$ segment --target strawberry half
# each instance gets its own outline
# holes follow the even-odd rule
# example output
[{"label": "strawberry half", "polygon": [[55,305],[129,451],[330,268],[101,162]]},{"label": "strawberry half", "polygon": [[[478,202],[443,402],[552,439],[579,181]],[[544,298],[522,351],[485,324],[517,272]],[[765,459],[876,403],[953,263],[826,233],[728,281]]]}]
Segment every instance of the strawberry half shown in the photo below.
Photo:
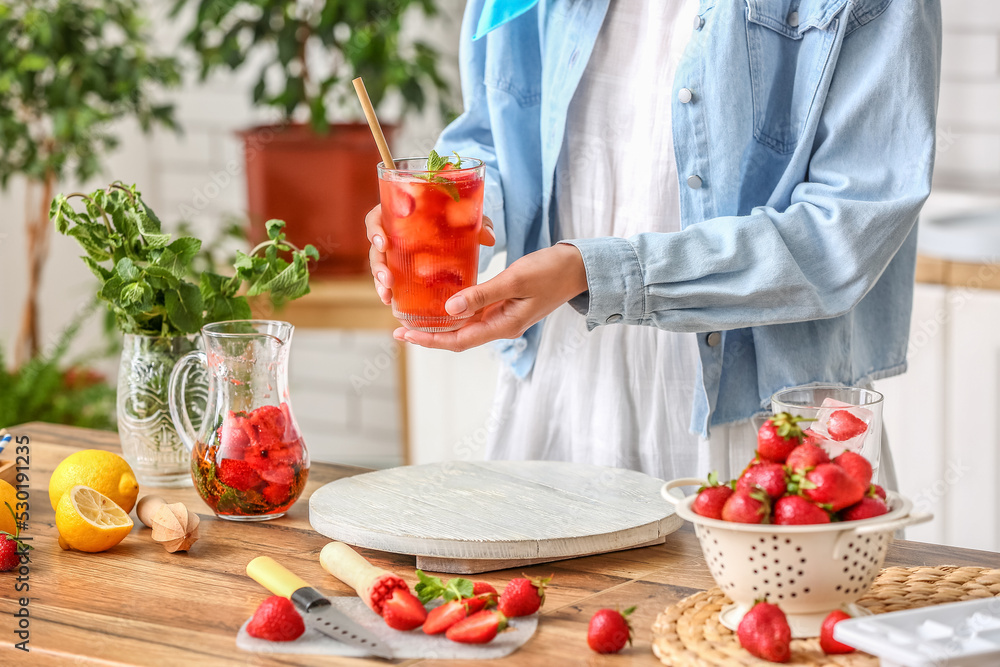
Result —
[{"label": "strawberry half", "polygon": [[831,439],[840,442],[849,440],[862,434],[867,430],[868,425],[862,420],[846,410],[836,410],[830,416],[826,425],[827,431]]},{"label": "strawberry half", "polygon": [[382,616],[387,625],[395,629],[405,631],[413,630],[423,624],[427,618],[428,614],[421,602],[407,590],[402,588],[395,588],[382,605]]},{"label": "strawberry half", "polygon": [[260,604],[247,626],[247,633],[254,637],[271,641],[294,641],[306,631],[303,619],[290,600],[279,596],[270,596]]},{"label": "strawberry half", "polygon": [[460,600],[452,600],[431,610],[428,614],[423,626],[423,632],[429,635],[440,634],[469,615],[469,610],[466,604]]},{"label": "strawberry half", "polygon": [[493,610],[484,610],[470,616],[451,626],[446,632],[446,637],[450,640],[461,643],[476,644],[488,643],[494,639],[496,635],[507,627],[507,619],[503,613]]}]

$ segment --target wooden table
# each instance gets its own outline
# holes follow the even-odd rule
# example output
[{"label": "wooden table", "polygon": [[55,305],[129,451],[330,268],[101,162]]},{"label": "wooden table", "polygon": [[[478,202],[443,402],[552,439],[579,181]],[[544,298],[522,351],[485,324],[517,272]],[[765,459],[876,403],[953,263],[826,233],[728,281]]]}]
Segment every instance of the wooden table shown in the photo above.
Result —
[{"label": "wooden table", "polygon": [[[202,516],[201,538],[189,553],[169,554],[149,539],[149,530],[139,524],[125,541],[106,553],[63,552],[57,545],[53,514],[46,491],[51,470],[66,456],[80,448],[119,449],[116,434],[34,423],[9,429],[15,437],[30,436],[30,518],[26,534],[34,539],[29,575],[30,655],[13,649],[17,599],[26,594],[14,592],[16,573],[0,573],[0,664],[63,665],[67,664],[210,665],[378,665],[382,661],[324,657],[247,654],[234,648],[237,629],[268,593],[245,575],[244,567],[254,556],[269,555],[332,596],[353,593],[321,568],[317,556],[327,540],[310,529],[306,496],[329,481],[362,471],[358,469],[314,463],[305,495],[286,517],[266,523],[242,524],[216,519],[193,490],[142,489],[187,504]],[[520,650],[497,664],[525,667],[555,667],[563,665],[659,665],[650,648],[651,622],[668,604],[713,585],[694,534],[687,526],[658,546],[525,568],[530,576],[554,574],[537,634]],[[636,631],[635,645],[618,656],[598,656],[587,649],[585,637],[589,617],[600,607],[623,607],[639,605],[632,621]],[[887,565],[973,565],[1000,568],[1000,554],[898,541],[889,551]],[[414,583],[412,557],[367,551],[363,554]],[[474,663],[462,661],[409,660],[398,664],[442,667]],[[498,588],[521,570],[482,575]]]}]

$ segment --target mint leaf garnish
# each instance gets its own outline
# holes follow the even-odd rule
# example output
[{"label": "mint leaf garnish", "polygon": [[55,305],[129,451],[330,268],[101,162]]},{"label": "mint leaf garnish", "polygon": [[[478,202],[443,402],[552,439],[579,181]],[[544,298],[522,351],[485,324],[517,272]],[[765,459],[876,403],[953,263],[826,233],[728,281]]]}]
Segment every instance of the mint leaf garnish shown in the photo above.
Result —
[{"label": "mint leaf garnish", "polygon": [[441,170],[444,166],[450,162],[450,157],[441,157],[435,150],[431,150],[427,162],[427,171],[434,172]]},{"label": "mint leaf garnish", "polygon": [[427,173],[413,174],[417,177],[434,185],[444,192],[456,202],[460,201],[460,194],[458,189],[454,182],[438,174],[447,165],[451,164],[458,168],[461,164],[462,158],[457,152],[453,152],[456,159],[452,164],[451,156],[445,157],[440,156],[435,150],[431,150],[427,160]]}]

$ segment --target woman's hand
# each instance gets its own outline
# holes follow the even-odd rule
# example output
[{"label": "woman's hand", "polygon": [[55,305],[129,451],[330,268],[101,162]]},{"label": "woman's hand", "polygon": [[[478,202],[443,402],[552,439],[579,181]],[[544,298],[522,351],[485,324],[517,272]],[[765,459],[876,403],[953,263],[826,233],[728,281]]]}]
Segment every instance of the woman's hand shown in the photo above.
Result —
[{"label": "woman's hand", "polygon": [[[388,238],[382,226],[381,205],[377,205],[366,216],[367,237],[371,244],[370,253],[370,265],[375,284],[375,288],[384,304],[389,305],[392,297],[391,291],[394,279],[387,265],[385,252],[388,245]],[[487,217],[483,215],[483,222],[479,240],[482,245],[493,246],[496,240],[492,221]]]},{"label": "woman's hand", "polygon": [[576,247],[566,244],[558,244],[531,253],[517,260],[493,279],[479,285],[467,288],[452,296],[445,304],[446,311],[452,315],[475,312],[462,327],[454,331],[441,333],[428,333],[400,327],[393,332],[394,338],[427,347],[461,351],[495,340],[516,338],[559,306],[588,289],[585,267],[582,256]]}]

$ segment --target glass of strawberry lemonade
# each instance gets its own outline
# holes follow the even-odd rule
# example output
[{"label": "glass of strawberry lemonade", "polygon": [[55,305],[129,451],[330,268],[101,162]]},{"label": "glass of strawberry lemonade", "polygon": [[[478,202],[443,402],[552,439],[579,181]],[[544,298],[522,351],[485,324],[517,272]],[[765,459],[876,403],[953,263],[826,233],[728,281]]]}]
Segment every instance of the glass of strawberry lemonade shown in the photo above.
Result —
[{"label": "glass of strawberry lemonade", "polygon": [[388,237],[386,251],[388,266],[394,277],[392,308],[394,316],[408,328],[428,332],[442,332],[457,329],[469,315],[455,317],[445,311],[445,302],[458,291],[476,284],[477,279],[485,172],[482,160],[457,156],[440,157],[433,150],[429,158],[410,158],[395,160],[395,169],[387,168],[383,162],[378,165],[382,223]]}]

